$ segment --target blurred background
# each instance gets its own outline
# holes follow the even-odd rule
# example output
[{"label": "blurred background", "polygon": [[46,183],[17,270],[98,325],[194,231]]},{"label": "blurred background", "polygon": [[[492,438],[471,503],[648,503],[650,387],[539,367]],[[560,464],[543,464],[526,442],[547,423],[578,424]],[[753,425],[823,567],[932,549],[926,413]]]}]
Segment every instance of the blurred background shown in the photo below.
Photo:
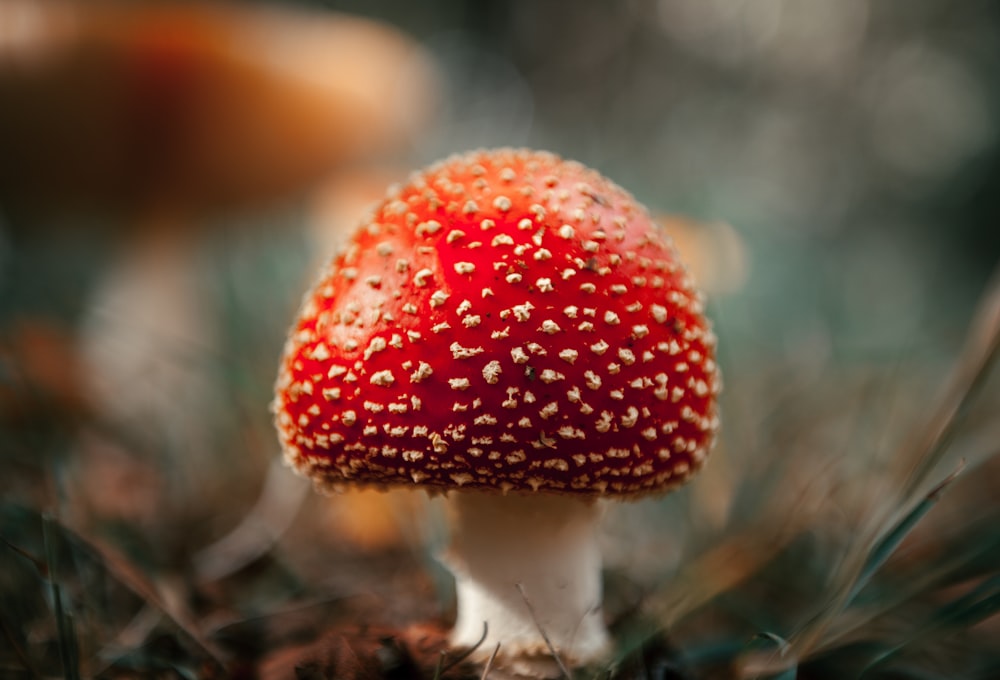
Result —
[{"label": "blurred background", "polygon": [[[438,507],[414,493],[319,497],[281,465],[267,407],[284,333],[313,274],[391,183],[441,156],[475,147],[524,146],[548,149],[596,168],[637,195],[673,235],[709,298],[726,379],[723,434],[709,469],[689,488],[662,500],[609,507],[605,523],[609,612],[638,650],[665,629],[670,642],[655,651],[682,677],[738,677],[798,665],[802,677],[881,677],[997,677],[1000,597],[1000,386],[988,368],[997,348],[998,298],[988,287],[1000,260],[1000,8],[979,0],[654,0],[553,2],[435,1],[193,3],[0,0],[0,540],[0,674],[27,677],[169,672],[191,677],[279,677],[331,629],[361,620],[396,628],[427,621],[446,627],[451,605],[449,577],[434,558],[445,540]],[[962,465],[965,471],[939,494],[926,495]],[[427,635],[432,668],[441,639]]]}]

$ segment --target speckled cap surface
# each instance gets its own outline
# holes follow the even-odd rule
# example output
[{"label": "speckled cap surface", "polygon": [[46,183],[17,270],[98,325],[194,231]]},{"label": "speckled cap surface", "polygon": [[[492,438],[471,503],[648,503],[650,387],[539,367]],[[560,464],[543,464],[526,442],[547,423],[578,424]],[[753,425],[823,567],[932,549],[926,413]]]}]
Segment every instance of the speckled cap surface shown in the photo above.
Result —
[{"label": "speckled cap surface", "polygon": [[281,359],[273,410],[286,461],[322,486],[400,486],[630,496],[662,492],[682,483],[705,462],[718,426],[716,399],[720,386],[713,336],[699,295],[665,235],[630,194],[594,171],[548,153],[506,149],[455,156],[414,175],[373,210],[305,298]]}]

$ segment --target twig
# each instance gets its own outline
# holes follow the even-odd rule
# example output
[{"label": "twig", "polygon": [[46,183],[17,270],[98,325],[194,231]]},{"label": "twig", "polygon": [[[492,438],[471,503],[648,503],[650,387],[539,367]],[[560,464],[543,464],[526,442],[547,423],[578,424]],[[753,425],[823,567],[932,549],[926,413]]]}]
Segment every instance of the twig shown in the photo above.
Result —
[{"label": "twig", "polygon": [[446,652],[442,651],[432,680],[440,680],[441,675],[457,665],[461,663],[477,650],[486,640],[488,633],[488,624],[485,620],[483,623],[483,632],[481,637],[477,643],[447,664],[443,664],[446,657]]},{"label": "twig", "polygon": [[536,627],[547,646],[552,656],[566,680],[572,680],[571,675],[561,659],[537,617],[535,610],[526,593],[522,584],[517,582],[516,586],[522,597]]},{"label": "twig", "polygon": [[45,561],[36,557],[25,550],[7,540],[6,538],[0,537],[0,541],[8,548],[31,563],[41,576],[47,579],[49,576],[49,568]]},{"label": "twig", "polygon": [[499,651],[501,644],[502,643],[498,642],[486,663],[482,672],[480,680],[487,680],[492,668],[495,659]]},{"label": "twig", "polygon": [[106,570],[124,587],[144,600],[147,605],[159,611],[220,668],[225,668],[224,656],[219,648],[202,633],[193,616],[182,604],[173,599],[164,598],[158,591],[157,586],[150,582],[141,574],[134,570],[129,562],[121,557],[114,548],[100,541],[95,541],[88,545],[101,557]]}]

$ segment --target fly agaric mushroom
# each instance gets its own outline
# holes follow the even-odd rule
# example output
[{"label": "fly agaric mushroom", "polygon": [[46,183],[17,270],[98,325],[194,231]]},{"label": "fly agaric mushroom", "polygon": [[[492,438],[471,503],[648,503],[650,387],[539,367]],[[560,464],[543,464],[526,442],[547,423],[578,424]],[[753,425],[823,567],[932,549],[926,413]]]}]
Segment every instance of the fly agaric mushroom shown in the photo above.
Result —
[{"label": "fly agaric mushroom", "polygon": [[544,675],[552,670],[549,642],[567,664],[583,664],[599,659],[609,646],[601,611],[600,556],[596,543],[597,499],[659,495],[685,482],[704,463],[717,430],[716,398],[721,382],[714,358],[715,341],[699,295],[667,238],[630,194],[594,171],[548,153],[505,149],[452,157],[411,177],[377,206],[305,298],[286,345],[276,386],[275,420],[287,462],[328,491],[352,485],[382,488],[408,486],[448,493],[453,531],[447,561],[457,579],[458,613],[451,644],[473,647],[489,625],[482,656],[501,643],[498,660],[517,673]]}]

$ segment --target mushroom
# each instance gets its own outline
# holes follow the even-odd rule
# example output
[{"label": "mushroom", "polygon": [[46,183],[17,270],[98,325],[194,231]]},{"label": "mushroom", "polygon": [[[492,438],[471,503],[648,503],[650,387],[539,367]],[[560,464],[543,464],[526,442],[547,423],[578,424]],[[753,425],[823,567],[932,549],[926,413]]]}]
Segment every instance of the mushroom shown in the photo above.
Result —
[{"label": "mushroom", "polygon": [[339,13],[235,3],[93,3],[5,0],[0,3],[0,142],[5,162],[0,164],[0,200],[17,214],[88,214],[133,217],[129,231],[155,229],[154,217],[171,217],[170,231],[204,226],[204,218],[272,206],[296,198],[335,170],[407,149],[431,120],[439,88],[439,76],[431,57],[411,38],[383,23]]},{"label": "mushroom", "polygon": [[323,490],[335,491],[349,485],[381,488],[416,487],[446,494],[452,527],[446,560],[457,580],[458,613],[450,641],[456,647],[477,647],[481,659],[501,645],[494,665],[517,675],[544,676],[558,671],[552,652],[568,665],[596,662],[610,647],[601,611],[601,560],[596,539],[599,498],[632,499],[666,492],[684,483],[705,462],[718,426],[716,399],[721,381],[714,357],[716,340],[703,313],[703,300],[666,237],[631,195],[594,171],[546,152],[504,149],[454,156],[411,177],[377,205],[305,298],[281,359],[273,409],[286,461]]},{"label": "mushroom", "polygon": [[[244,3],[154,2],[71,2],[56,0],[0,0],[0,242],[12,238],[11,252],[46,253],[68,233],[96,237],[93,255],[79,271],[98,275],[84,292],[57,289],[53,299],[87,297],[72,339],[78,356],[78,400],[115,427],[80,427],[77,458],[118,466],[121,431],[130,433],[131,451],[173,449],[171,474],[193,498],[193,482],[208,482],[202,452],[216,445],[225,386],[202,359],[225,352],[224,309],[218,308],[218,269],[203,266],[220,231],[231,239],[236,229],[262,226],[258,211],[284,206],[281,215],[320,188],[381,163],[403,156],[431,121],[440,81],[433,60],[417,41],[384,23],[341,13]],[[37,273],[22,265],[24,281],[34,290]],[[267,224],[296,223],[271,217]]]}]

